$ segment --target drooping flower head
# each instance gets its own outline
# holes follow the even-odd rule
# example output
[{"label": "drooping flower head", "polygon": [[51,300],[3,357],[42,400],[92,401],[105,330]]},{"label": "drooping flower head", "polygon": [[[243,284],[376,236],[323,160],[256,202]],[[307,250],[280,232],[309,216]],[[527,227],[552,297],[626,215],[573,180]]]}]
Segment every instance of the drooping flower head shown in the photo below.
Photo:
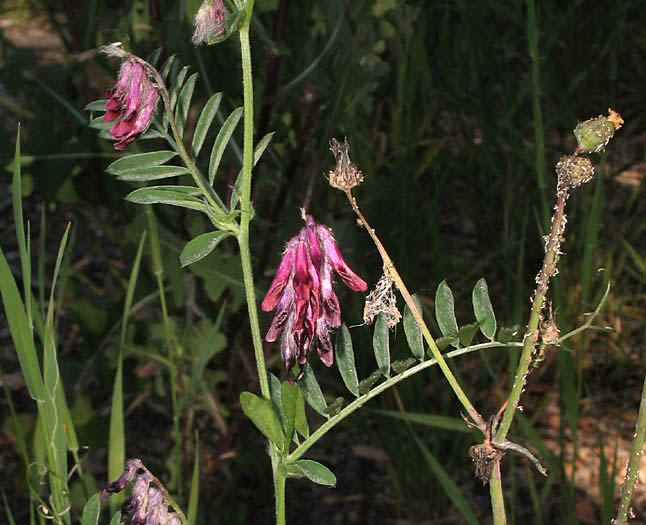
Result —
[{"label": "drooping flower head", "polygon": [[315,343],[319,357],[326,366],[331,366],[334,359],[329,329],[339,327],[341,323],[341,314],[339,302],[332,285],[332,269],[336,272],[347,286],[354,291],[366,291],[367,285],[345,262],[328,227],[314,222],[313,216],[302,214],[307,225],[288,242],[274,279],[262,303],[263,311],[277,310],[265,337],[266,342],[274,342],[282,332],[281,354],[290,384],[294,382],[291,370],[297,362],[300,368],[298,379],[302,377],[308,354]]},{"label": "drooping flower head", "polygon": [[[158,480],[150,473],[139,459],[132,459],[127,462],[124,473],[115,481],[109,484],[102,492],[101,498],[104,501],[115,493],[121,492],[129,482],[134,481],[134,485],[130,497],[126,498],[121,507],[120,524],[128,520],[131,525],[181,525],[181,520],[176,513],[168,511],[169,502],[164,495]],[[153,483],[158,484],[160,488],[149,486]]]},{"label": "drooping flower head", "polygon": [[[124,52],[121,56],[125,56],[120,71],[116,85],[107,92],[106,112],[104,116],[104,122],[110,122],[115,121],[110,130],[110,135],[117,140],[113,147],[118,150],[122,150],[129,144],[146,131],[151,122],[159,96],[158,90],[151,80],[144,64],[133,56]],[[107,54],[111,53],[108,45]]]}]

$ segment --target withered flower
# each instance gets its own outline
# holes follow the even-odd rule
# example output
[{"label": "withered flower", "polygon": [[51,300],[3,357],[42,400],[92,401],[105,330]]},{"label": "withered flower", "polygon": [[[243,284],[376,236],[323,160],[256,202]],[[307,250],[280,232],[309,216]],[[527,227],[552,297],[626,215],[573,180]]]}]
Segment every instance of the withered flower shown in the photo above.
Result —
[{"label": "withered flower", "polygon": [[168,511],[169,502],[162,489],[149,486],[153,483],[161,487],[160,482],[150,473],[139,459],[130,459],[127,463],[123,474],[115,481],[109,484],[102,492],[101,496],[103,501],[115,493],[121,492],[130,481],[135,481],[130,497],[125,499],[121,507],[120,524],[129,520],[130,525],[181,525],[181,519],[176,513]]},{"label": "withered flower", "polygon": [[193,44],[198,45],[203,43],[207,44],[220,39],[226,34],[226,20],[228,13],[221,0],[205,0],[195,15],[194,28],[192,39]]},{"label": "withered flower", "polygon": [[144,65],[131,55],[126,55],[121,67],[117,82],[114,88],[108,91],[104,121],[109,122],[116,121],[110,130],[110,135],[118,141],[114,145],[115,150],[122,150],[129,144],[146,131],[152,120],[159,96],[157,87],[151,81]]},{"label": "withered flower", "polygon": [[329,329],[339,327],[341,323],[341,314],[339,302],[332,285],[332,269],[336,272],[347,286],[354,291],[366,291],[367,285],[345,262],[328,227],[314,222],[313,216],[302,214],[307,225],[288,242],[274,279],[262,303],[262,309],[267,312],[276,308],[276,312],[265,337],[265,341],[272,342],[282,333],[281,354],[290,384],[294,382],[291,371],[297,361],[300,367],[298,379],[302,377],[308,353],[312,350],[315,338],[319,358],[328,367],[333,364],[334,358]]}]

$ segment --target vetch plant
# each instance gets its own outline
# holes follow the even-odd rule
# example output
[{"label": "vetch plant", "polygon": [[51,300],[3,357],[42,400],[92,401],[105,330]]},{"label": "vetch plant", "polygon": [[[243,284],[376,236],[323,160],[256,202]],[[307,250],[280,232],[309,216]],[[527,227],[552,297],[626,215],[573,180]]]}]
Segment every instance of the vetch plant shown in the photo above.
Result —
[{"label": "vetch plant", "polygon": [[[330,228],[315,221],[313,211],[301,210],[305,226],[287,242],[273,280],[260,305],[264,311],[275,311],[263,339],[271,344],[279,339],[285,379],[268,372],[257,308],[258,295],[251,266],[250,224],[255,214],[251,198],[253,168],[271,142],[271,132],[254,144],[254,91],[249,33],[254,0],[227,2],[206,0],[196,14],[193,43],[211,45],[237,33],[240,42],[243,106],[232,111],[217,132],[208,159],[208,171],[202,173],[197,163],[223,96],[220,92],[209,98],[191,130],[187,128],[197,76],[184,67],[170,80],[176,57],[157,67],[159,51],[146,61],[114,43],[103,50],[121,61],[118,79],[105,100],[93,102],[86,109],[105,113],[90,122],[107,138],[117,139],[113,147],[121,151],[138,139],[164,140],[167,148],[123,156],[108,166],[106,171],[124,182],[154,184],[137,187],[125,197],[130,203],[173,206],[201,213],[213,229],[187,241],[178,257],[184,267],[206,258],[226,239],[237,241],[260,392],[241,392],[240,407],[266,439],[274,487],[276,524],[286,523],[286,483],[289,478],[304,478],[325,486],[335,486],[337,477],[328,467],[304,455],[334,427],[373,398],[406,379],[437,365],[464,411],[465,424],[480,431],[483,440],[463,452],[474,461],[476,477],[489,484],[494,524],[506,523],[501,462],[507,451],[524,455],[545,476],[541,462],[525,447],[507,439],[530,371],[545,350],[592,326],[601,304],[581,327],[563,336],[554,322],[548,299],[551,278],[556,275],[567,223],[565,207],[572,190],[592,179],[595,171],[587,154],[603,150],[623,121],[616,112],[580,123],[574,131],[578,144],[573,154],[562,157],[557,164],[556,202],[549,232],[545,239],[545,256],[536,280],[529,320],[521,341],[513,341],[509,330],[498,327],[485,278],[479,279],[470,293],[475,321],[460,325],[456,317],[453,292],[444,280],[436,288],[434,316],[440,332],[434,338],[425,319],[421,301],[409,291],[386,247],[361,210],[357,195],[366,176],[350,158],[348,141],[329,141],[336,165],[327,173],[328,184],[344,193],[360,225],[371,238],[380,257],[383,274],[366,298],[363,323],[373,326],[372,341],[377,370],[367,374],[357,369],[354,345],[333,285],[334,273],[354,292],[365,292],[369,286],[347,264]],[[32,398],[38,401],[39,415],[50,436],[46,469],[52,497],[42,507],[56,523],[70,523],[66,455],[74,440],[59,425],[68,411],[58,378],[51,300],[43,328],[43,371],[38,366],[31,326],[36,318],[29,295],[22,302],[3,255],[0,261],[0,282],[10,327]],[[100,494],[104,501],[135,483],[115,519],[136,524],[185,524],[188,520],[161,482],[136,458],[125,462],[124,446],[115,445],[110,457],[112,481]],[[485,419],[447,362],[460,356],[495,348],[519,348],[521,352],[511,391],[496,414]],[[214,187],[222,156],[241,118],[243,122],[243,163],[227,200]],[[176,446],[180,449],[179,415],[186,400],[178,390],[174,351],[168,327],[160,266],[156,264],[170,368],[170,390]],[[336,365],[349,398],[325,396],[317,380],[314,366],[307,357],[315,351],[326,368]],[[112,406],[111,433],[123,435],[122,358],[120,353],[115,380],[116,396]],[[29,280],[30,270],[19,204],[20,174],[14,176],[14,204],[24,277]],[[390,331],[401,322],[411,356],[393,362],[390,353]],[[618,519],[624,519],[637,466],[631,462]],[[99,522],[99,494],[88,502],[82,525]],[[640,455],[646,419],[641,411],[635,443]],[[133,288],[129,286],[124,316],[123,342]],[[308,421],[307,404],[321,417],[314,423]],[[141,258],[143,239],[132,271],[135,278]],[[66,240],[64,236],[55,272],[56,277]],[[155,229],[154,216],[149,208],[150,231]],[[397,293],[405,304],[403,316],[399,310]],[[19,148],[14,168],[19,169]],[[160,115],[154,117],[161,98]]]},{"label": "vetch plant", "polygon": [[[248,35],[253,2],[236,5],[242,15],[239,28],[243,76],[244,149],[242,166],[228,207],[212,187],[222,153],[241,115],[235,109],[218,133],[210,159],[208,178],[199,173],[195,161],[213,118],[214,98],[209,101],[198,120],[190,152],[183,144],[184,127],[194,85],[180,76],[168,92],[162,74],[142,59],[126,56],[126,61],[142,65],[160,93],[165,108],[161,124],[155,120],[150,128],[168,141],[172,149],[124,157],[107,168],[123,180],[150,181],[190,173],[195,186],[168,185],[139,188],[126,197],[134,203],[175,205],[204,213],[215,229],[188,242],[180,256],[183,266],[205,258],[225,237],[234,236],[238,240],[261,395],[243,391],[239,400],[246,415],[268,439],[274,484],[277,524],[285,524],[286,480],[291,477],[306,477],[315,483],[334,486],[337,478],[325,465],[302,457],[327,432],[371,398],[428,367],[437,364],[465,411],[467,424],[481,431],[485,441],[469,450],[482,483],[490,482],[494,522],[505,523],[504,502],[502,498],[500,462],[507,450],[524,455],[545,475],[545,471],[536,457],[524,447],[506,439],[531,363],[535,360],[538,343],[557,345],[563,338],[544,308],[550,279],[555,274],[566,224],[564,209],[570,190],[591,179],[593,170],[590,160],[580,155],[602,149],[622,122],[617,112],[580,124],[575,131],[579,145],[574,155],[563,157],[557,165],[558,180],[557,201],[550,234],[546,238],[546,257],[537,282],[530,319],[522,342],[511,342],[505,330],[498,331],[486,281],[482,278],[473,289],[472,300],[476,322],[459,327],[454,312],[453,295],[446,282],[441,283],[436,293],[436,318],[442,336],[436,341],[425,322],[420,300],[409,292],[386,249],[362,213],[353,192],[364,180],[364,173],[350,160],[348,143],[331,140],[330,147],[337,165],[326,175],[331,186],[344,192],[358,220],[372,239],[382,260],[383,276],[367,298],[364,316],[366,323],[375,322],[373,341],[378,370],[359,381],[350,331],[342,322],[340,305],[332,286],[332,269],[353,291],[365,291],[368,285],[352,271],[343,258],[328,227],[316,223],[306,209],[301,212],[306,225],[287,244],[274,279],[261,305],[264,311],[276,310],[264,339],[272,343],[281,336],[280,350],[286,374],[285,382],[267,373],[256,307],[256,293],[250,262],[249,229],[252,213],[250,194],[252,169],[272,137],[266,136],[253,148],[253,83]],[[495,417],[485,420],[451,370],[446,360],[471,352],[512,345],[523,349],[510,396]],[[347,404],[341,397],[329,405],[306,358],[315,348],[323,364],[329,367],[336,361],[343,382],[354,399]],[[228,15],[219,2],[206,1],[196,16],[195,43],[212,43],[222,31],[223,19]],[[406,306],[403,317],[404,330],[412,358],[392,363],[389,352],[389,330],[402,319],[393,289],[400,293]],[[310,433],[305,402],[326,420]],[[178,153],[184,167],[163,165]],[[478,331],[487,339],[486,343],[472,344]],[[330,330],[338,329],[333,349]],[[450,345],[456,349],[446,353],[441,352]]]}]

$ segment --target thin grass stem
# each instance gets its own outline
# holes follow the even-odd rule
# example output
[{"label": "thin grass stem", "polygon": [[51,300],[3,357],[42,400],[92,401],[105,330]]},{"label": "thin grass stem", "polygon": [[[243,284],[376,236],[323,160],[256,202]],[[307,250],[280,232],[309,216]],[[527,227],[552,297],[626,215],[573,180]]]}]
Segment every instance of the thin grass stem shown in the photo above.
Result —
[{"label": "thin grass stem", "polygon": [[612,525],[625,525],[628,521],[630,510],[630,504],[632,497],[639,475],[639,468],[641,459],[644,453],[644,442],[646,434],[646,376],[645,378],[640,403],[640,408],[638,414],[633,442],[625,480],[621,490],[621,498],[616,519]]}]

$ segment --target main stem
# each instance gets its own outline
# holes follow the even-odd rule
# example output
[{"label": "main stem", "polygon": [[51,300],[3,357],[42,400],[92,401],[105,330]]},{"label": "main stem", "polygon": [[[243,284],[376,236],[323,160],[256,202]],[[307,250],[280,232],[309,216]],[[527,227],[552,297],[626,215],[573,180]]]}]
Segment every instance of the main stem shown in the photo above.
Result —
[{"label": "main stem", "polygon": [[500,443],[504,442],[511,426],[518,404],[519,399],[526,382],[528,372],[532,361],[532,357],[538,338],[538,327],[545,299],[549,286],[550,278],[554,275],[562,237],[564,233],[566,220],[565,213],[565,206],[568,196],[569,186],[565,183],[559,183],[558,195],[550,231],[546,243],[546,251],[542,267],[536,278],[537,287],[536,287],[529,320],[523,340],[523,347],[511,392],[507,399],[507,405],[499,428],[496,433],[495,440]]},{"label": "main stem", "polygon": [[439,366],[454,392],[456,396],[468,413],[474,423],[484,432],[486,424],[482,417],[472,404],[467,396],[460,386],[441,353],[425,323],[422,316],[405,285],[395,268],[394,264],[377,236],[361,212],[357,204],[356,200],[352,195],[349,189],[345,193],[353,209],[371,237],[377,248],[383,261],[386,270],[399,290],[406,303],[422,332],[423,336],[430,348],[434,358]]},{"label": "main stem", "polygon": [[[510,429],[518,404],[521,395],[524,388],[536,345],[539,337],[539,324],[545,299],[549,286],[550,279],[556,272],[556,264],[558,260],[561,241],[566,225],[565,206],[569,193],[569,184],[564,180],[560,178],[557,188],[557,200],[549,234],[546,243],[546,251],[542,267],[536,278],[537,286],[535,290],[529,321],[523,338],[523,348],[510,394],[507,399],[507,403],[501,423],[495,435],[495,441],[503,444]],[[502,486],[499,463],[495,464],[489,479],[491,504],[495,525],[506,525],[506,519]]]},{"label": "main stem", "polygon": [[[260,388],[263,398],[270,400],[270,393],[258,317],[249,244],[249,229],[251,217],[251,182],[253,163],[253,152],[254,148],[253,139],[253,84],[249,32],[249,27],[253,5],[253,0],[246,0],[244,19],[239,31],[240,39],[243,87],[244,122],[243,131],[243,153],[242,184],[240,202],[241,215],[238,239],[249,318]],[[277,449],[270,441],[269,446],[275,491],[276,521],[277,525],[282,525],[286,524],[285,509],[285,478],[279,471],[279,458]]]}]

